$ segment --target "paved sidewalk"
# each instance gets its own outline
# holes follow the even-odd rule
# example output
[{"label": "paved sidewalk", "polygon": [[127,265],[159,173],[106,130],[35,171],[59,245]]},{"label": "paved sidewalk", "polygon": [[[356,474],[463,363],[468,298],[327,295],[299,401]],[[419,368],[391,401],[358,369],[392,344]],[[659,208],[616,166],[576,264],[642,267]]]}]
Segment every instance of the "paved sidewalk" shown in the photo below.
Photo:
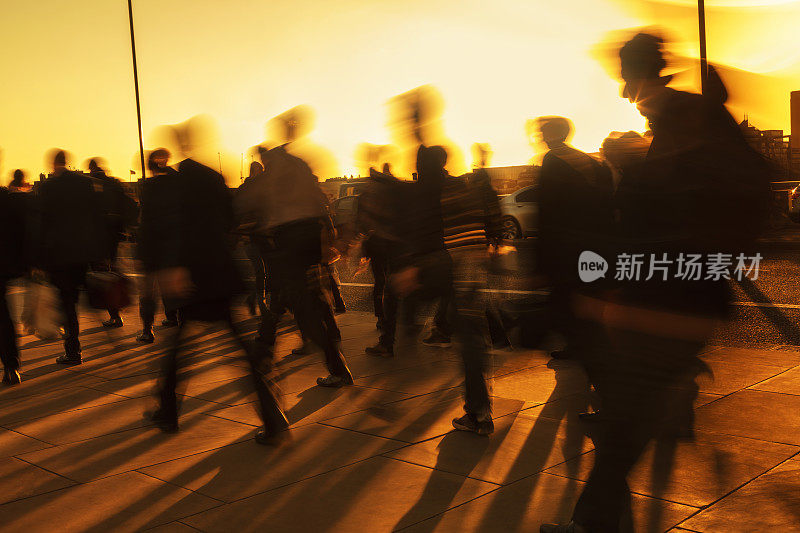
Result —
[{"label": "paved sidewalk", "polygon": [[[258,423],[246,364],[226,333],[210,330],[198,330],[185,355],[192,371],[185,390],[180,433],[164,435],[141,417],[149,406],[164,343],[142,346],[134,342],[139,319],[128,313],[126,327],[110,332],[99,327],[100,315],[83,318],[84,365],[64,369],[53,363],[61,344],[23,336],[24,384],[0,390],[0,531],[81,531],[240,532],[327,531],[358,532],[538,531],[539,523],[567,520],[592,462],[592,447],[579,430],[575,415],[585,403],[585,377],[570,363],[550,364],[542,351],[495,352],[491,361],[496,431],[490,438],[451,431],[450,420],[461,412],[461,369],[455,352],[408,343],[392,360],[365,356],[363,348],[376,340],[373,317],[361,312],[340,316],[345,348],[357,386],[340,390],[318,389],[313,382],[324,373],[320,355],[284,356],[277,367],[286,411],[293,425],[292,442],[278,448],[260,446],[251,439]],[[800,350],[780,346],[768,351],[715,347],[703,355],[716,376],[703,378],[697,406],[697,438],[695,443],[661,444],[649,450],[631,477],[637,531],[800,531]],[[280,337],[278,354],[288,354],[301,340],[290,330]]]}]

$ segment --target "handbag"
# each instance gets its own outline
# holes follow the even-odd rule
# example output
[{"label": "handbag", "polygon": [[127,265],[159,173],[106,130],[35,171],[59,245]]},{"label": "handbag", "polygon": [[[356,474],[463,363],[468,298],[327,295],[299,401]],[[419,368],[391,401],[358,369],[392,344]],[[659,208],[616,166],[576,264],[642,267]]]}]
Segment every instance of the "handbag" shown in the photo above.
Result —
[{"label": "handbag", "polygon": [[131,284],[130,279],[118,272],[114,271],[89,271],[86,276],[86,285],[90,307],[97,309],[109,309],[118,310],[127,307],[131,302]]}]

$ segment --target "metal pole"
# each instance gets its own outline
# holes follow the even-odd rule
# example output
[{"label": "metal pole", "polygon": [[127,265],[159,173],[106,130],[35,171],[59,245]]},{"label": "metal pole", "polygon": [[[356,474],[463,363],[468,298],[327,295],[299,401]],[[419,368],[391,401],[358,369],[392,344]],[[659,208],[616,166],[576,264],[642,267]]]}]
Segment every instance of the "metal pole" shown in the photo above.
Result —
[{"label": "metal pole", "polygon": [[698,0],[699,39],[700,49],[700,65],[701,89],[702,95],[706,93],[708,73],[708,67],[706,45],[705,11],[704,6],[704,0]]},{"label": "metal pole", "polygon": [[136,56],[134,30],[132,4],[132,0],[127,0],[128,6],[130,32],[133,70],[136,107],[138,126],[138,136],[140,149],[141,177],[145,178],[145,165],[143,145],[142,120],[141,117],[140,102],[137,63]]}]

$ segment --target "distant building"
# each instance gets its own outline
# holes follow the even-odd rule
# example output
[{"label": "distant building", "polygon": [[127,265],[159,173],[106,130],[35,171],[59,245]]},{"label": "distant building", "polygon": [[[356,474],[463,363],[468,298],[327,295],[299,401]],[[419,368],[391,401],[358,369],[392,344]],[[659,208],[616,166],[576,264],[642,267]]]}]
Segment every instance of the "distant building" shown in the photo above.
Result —
[{"label": "distant building", "polygon": [[789,136],[784,134],[784,130],[761,130],[750,124],[746,117],[739,125],[745,138],[749,145],[775,165],[784,178],[791,175]]},{"label": "distant building", "polygon": [[789,164],[793,177],[800,177],[800,91],[792,91],[790,97],[791,129],[790,144]]},{"label": "distant building", "polygon": [[490,178],[492,185],[499,194],[509,194],[524,187],[536,184],[540,173],[540,167],[532,165],[519,165],[517,166],[493,167],[487,167],[486,170]]}]

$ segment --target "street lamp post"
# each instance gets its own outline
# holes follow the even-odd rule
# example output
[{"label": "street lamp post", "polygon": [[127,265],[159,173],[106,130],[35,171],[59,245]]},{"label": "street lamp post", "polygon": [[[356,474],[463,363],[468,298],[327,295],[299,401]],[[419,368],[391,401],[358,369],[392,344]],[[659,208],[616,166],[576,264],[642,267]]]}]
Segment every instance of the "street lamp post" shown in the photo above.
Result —
[{"label": "street lamp post", "polygon": [[701,88],[701,93],[705,95],[708,75],[708,67],[706,45],[705,13],[704,0],[698,0],[699,39],[700,49],[700,66]]},{"label": "street lamp post", "polygon": [[143,146],[142,122],[141,115],[137,64],[136,56],[132,4],[132,0],[127,0],[128,8],[131,45],[133,69],[136,106],[138,126],[138,136],[140,149],[141,177],[145,178],[145,166]]}]

